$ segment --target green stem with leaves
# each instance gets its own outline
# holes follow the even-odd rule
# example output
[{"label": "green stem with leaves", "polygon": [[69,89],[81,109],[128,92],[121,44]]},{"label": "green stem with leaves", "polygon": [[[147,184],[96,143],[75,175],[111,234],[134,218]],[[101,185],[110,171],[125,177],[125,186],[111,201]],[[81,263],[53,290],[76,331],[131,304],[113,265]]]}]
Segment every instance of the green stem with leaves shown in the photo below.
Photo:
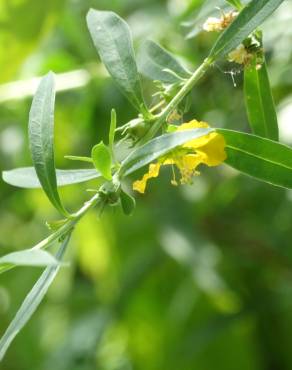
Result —
[{"label": "green stem with leaves", "polygon": [[143,138],[140,139],[139,144],[141,145],[150,140],[158,131],[166,120],[170,113],[171,113],[175,110],[179,103],[183,100],[196,84],[202,77],[213,63],[213,59],[207,58],[196,70],[192,75],[186,82],[177,94],[173,98],[169,103],[159,114],[155,116],[156,120],[155,121]]},{"label": "green stem with leaves", "polygon": [[67,220],[60,228],[43,240],[33,247],[33,249],[39,249],[48,247],[53,243],[59,239],[63,237],[70,232],[80,220],[88,211],[96,206],[100,202],[101,207],[102,205],[102,200],[100,196],[100,193],[97,193],[88,201],[84,203],[84,205],[74,214],[69,218]]}]

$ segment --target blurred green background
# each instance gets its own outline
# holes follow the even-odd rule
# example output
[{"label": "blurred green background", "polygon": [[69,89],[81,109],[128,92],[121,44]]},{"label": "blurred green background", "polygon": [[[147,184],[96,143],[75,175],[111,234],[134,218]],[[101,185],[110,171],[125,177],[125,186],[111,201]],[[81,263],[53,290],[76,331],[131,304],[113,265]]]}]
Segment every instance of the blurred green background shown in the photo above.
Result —
[{"label": "blurred green background", "polygon": [[[119,209],[108,209],[101,218],[93,211],[85,217],[75,230],[67,256],[71,266],[62,270],[36,314],[12,345],[0,368],[4,370],[197,370],[292,370],[292,193],[242,176],[223,165],[216,169],[203,169],[192,185],[175,188],[170,185],[171,173],[166,169],[159,178],[150,182],[145,196],[137,196],[137,209],[132,217],[125,217]],[[92,146],[106,136],[111,108],[116,107],[120,125],[135,117],[135,112],[119,92],[100,64],[86,27],[85,16],[90,7],[115,11],[127,20],[133,32],[136,48],[145,38],[152,38],[176,54],[189,68],[194,69],[205,57],[214,39],[213,35],[200,34],[195,38],[186,40],[185,36],[190,29],[182,27],[182,22],[191,21],[204,1],[183,0],[0,0],[0,170],[31,164],[27,140],[27,120],[32,97],[36,84],[35,78],[52,70],[57,74],[56,131],[56,160],[58,168],[73,168],[76,164],[64,159],[65,154],[88,155]],[[41,190],[24,190],[11,187],[0,181],[0,255],[32,246],[49,233],[44,222],[58,217]],[[275,100],[278,108],[282,141],[292,145],[292,4],[287,0],[264,26],[266,51]],[[192,107],[185,119],[207,120],[211,125],[248,131],[242,91],[242,75],[237,73],[235,88],[229,73],[231,65],[218,63],[192,92]],[[39,268],[19,268],[0,276],[0,335],[5,330],[25,296],[41,272]],[[89,196],[84,190],[96,186],[96,181],[86,184],[76,185],[62,189],[62,195],[69,209],[76,210]],[[146,94],[151,102],[151,83],[144,81]],[[139,177],[139,173],[129,179],[129,190],[133,180]]]}]

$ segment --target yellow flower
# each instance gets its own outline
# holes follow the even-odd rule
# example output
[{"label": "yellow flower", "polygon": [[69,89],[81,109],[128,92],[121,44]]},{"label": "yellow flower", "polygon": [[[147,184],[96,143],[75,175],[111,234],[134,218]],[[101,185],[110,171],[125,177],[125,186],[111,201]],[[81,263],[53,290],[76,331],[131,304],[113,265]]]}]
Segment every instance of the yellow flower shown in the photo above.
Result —
[{"label": "yellow flower", "polygon": [[[200,174],[196,169],[200,164],[204,164],[208,166],[216,166],[222,163],[226,158],[225,149],[225,141],[223,136],[216,132],[211,132],[211,133],[189,141],[181,146],[174,149],[162,157],[158,158],[157,162],[149,165],[149,169],[142,179],[138,180],[133,183],[133,189],[141,193],[145,192],[147,181],[151,178],[158,177],[161,166],[168,165],[175,166],[179,169],[181,176],[180,183],[183,184],[190,183],[193,176]],[[207,128],[209,127],[207,123],[194,120],[179,126],[176,131],[182,131],[197,128]],[[177,185],[174,174],[174,179],[170,182],[174,185]]]}]

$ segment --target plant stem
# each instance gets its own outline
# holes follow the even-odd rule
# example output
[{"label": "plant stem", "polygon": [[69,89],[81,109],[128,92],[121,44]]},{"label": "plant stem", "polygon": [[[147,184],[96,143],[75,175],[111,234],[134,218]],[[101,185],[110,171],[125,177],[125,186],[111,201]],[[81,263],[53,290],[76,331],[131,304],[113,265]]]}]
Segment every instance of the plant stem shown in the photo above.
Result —
[{"label": "plant stem", "polygon": [[99,203],[97,202],[102,202],[101,198],[99,193],[97,193],[88,201],[84,203],[83,207],[82,207],[74,214],[69,218],[68,219],[66,223],[53,233],[33,247],[33,249],[40,249],[48,246],[60,238],[65,235],[72,229],[73,229],[78,222],[87,212],[87,211],[91,209]]},{"label": "plant stem", "polygon": [[157,119],[143,138],[139,141],[139,145],[143,144],[149,140],[155,135],[162,125],[166,120],[168,116],[178,105],[187,94],[191,91],[194,86],[205,73],[213,62],[213,60],[208,58],[203,62],[186,82],[180,90],[173,98],[169,103],[161,112],[161,113],[156,116]]}]

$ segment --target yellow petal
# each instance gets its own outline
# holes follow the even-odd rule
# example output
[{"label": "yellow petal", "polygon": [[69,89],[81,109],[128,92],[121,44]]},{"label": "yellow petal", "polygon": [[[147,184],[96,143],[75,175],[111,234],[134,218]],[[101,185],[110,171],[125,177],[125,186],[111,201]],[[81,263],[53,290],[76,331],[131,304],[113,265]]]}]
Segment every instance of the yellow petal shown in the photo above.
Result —
[{"label": "yellow petal", "polygon": [[146,188],[147,182],[150,178],[154,178],[158,176],[161,164],[160,163],[156,163],[154,164],[150,164],[149,167],[149,171],[145,174],[141,180],[138,180],[133,183],[133,190],[137,191],[141,193],[144,193]]},{"label": "yellow petal", "polygon": [[[196,149],[207,144],[208,143],[210,139],[209,134],[208,134],[192,140],[184,144],[183,147],[188,148]],[[192,120],[192,121],[185,123],[184,123],[178,127],[177,131],[182,131],[197,128],[208,128],[209,126],[206,122],[202,121]]]},{"label": "yellow petal", "polygon": [[201,128],[208,128],[209,126],[206,122],[202,121],[192,120],[192,121],[185,123],[184,123],[179,126],[178,127],[177,131],[183,131],[188,129]]},{"label": "yellow petal", "polygon": [[198,165],[202,162],[202,155],[198,154],[190,154],[183,156],[182,160],[183,166],[184,169],[187,170],[191,171],[195,170]]},{"label": "yellow petal", "polygon": [[175,165],[181,170],[194,170],[201,163],[204,158],[204,154],[202,159],[202,155],[203,154],[187,154],[180,157],[177,157],[169,158],[163,162],[163,165]]},{"label": "yellow petal", "polygon": [[221,134],[215,132],[207,135],[208,137],[209,135],[209,140],[205,145],[198,148],[196,150],[197,153],[201,154],[202,163],[203,163],[209,166],[216,166],[220,164],[226,159],[225,146],[226,144],[224,138]]}]

